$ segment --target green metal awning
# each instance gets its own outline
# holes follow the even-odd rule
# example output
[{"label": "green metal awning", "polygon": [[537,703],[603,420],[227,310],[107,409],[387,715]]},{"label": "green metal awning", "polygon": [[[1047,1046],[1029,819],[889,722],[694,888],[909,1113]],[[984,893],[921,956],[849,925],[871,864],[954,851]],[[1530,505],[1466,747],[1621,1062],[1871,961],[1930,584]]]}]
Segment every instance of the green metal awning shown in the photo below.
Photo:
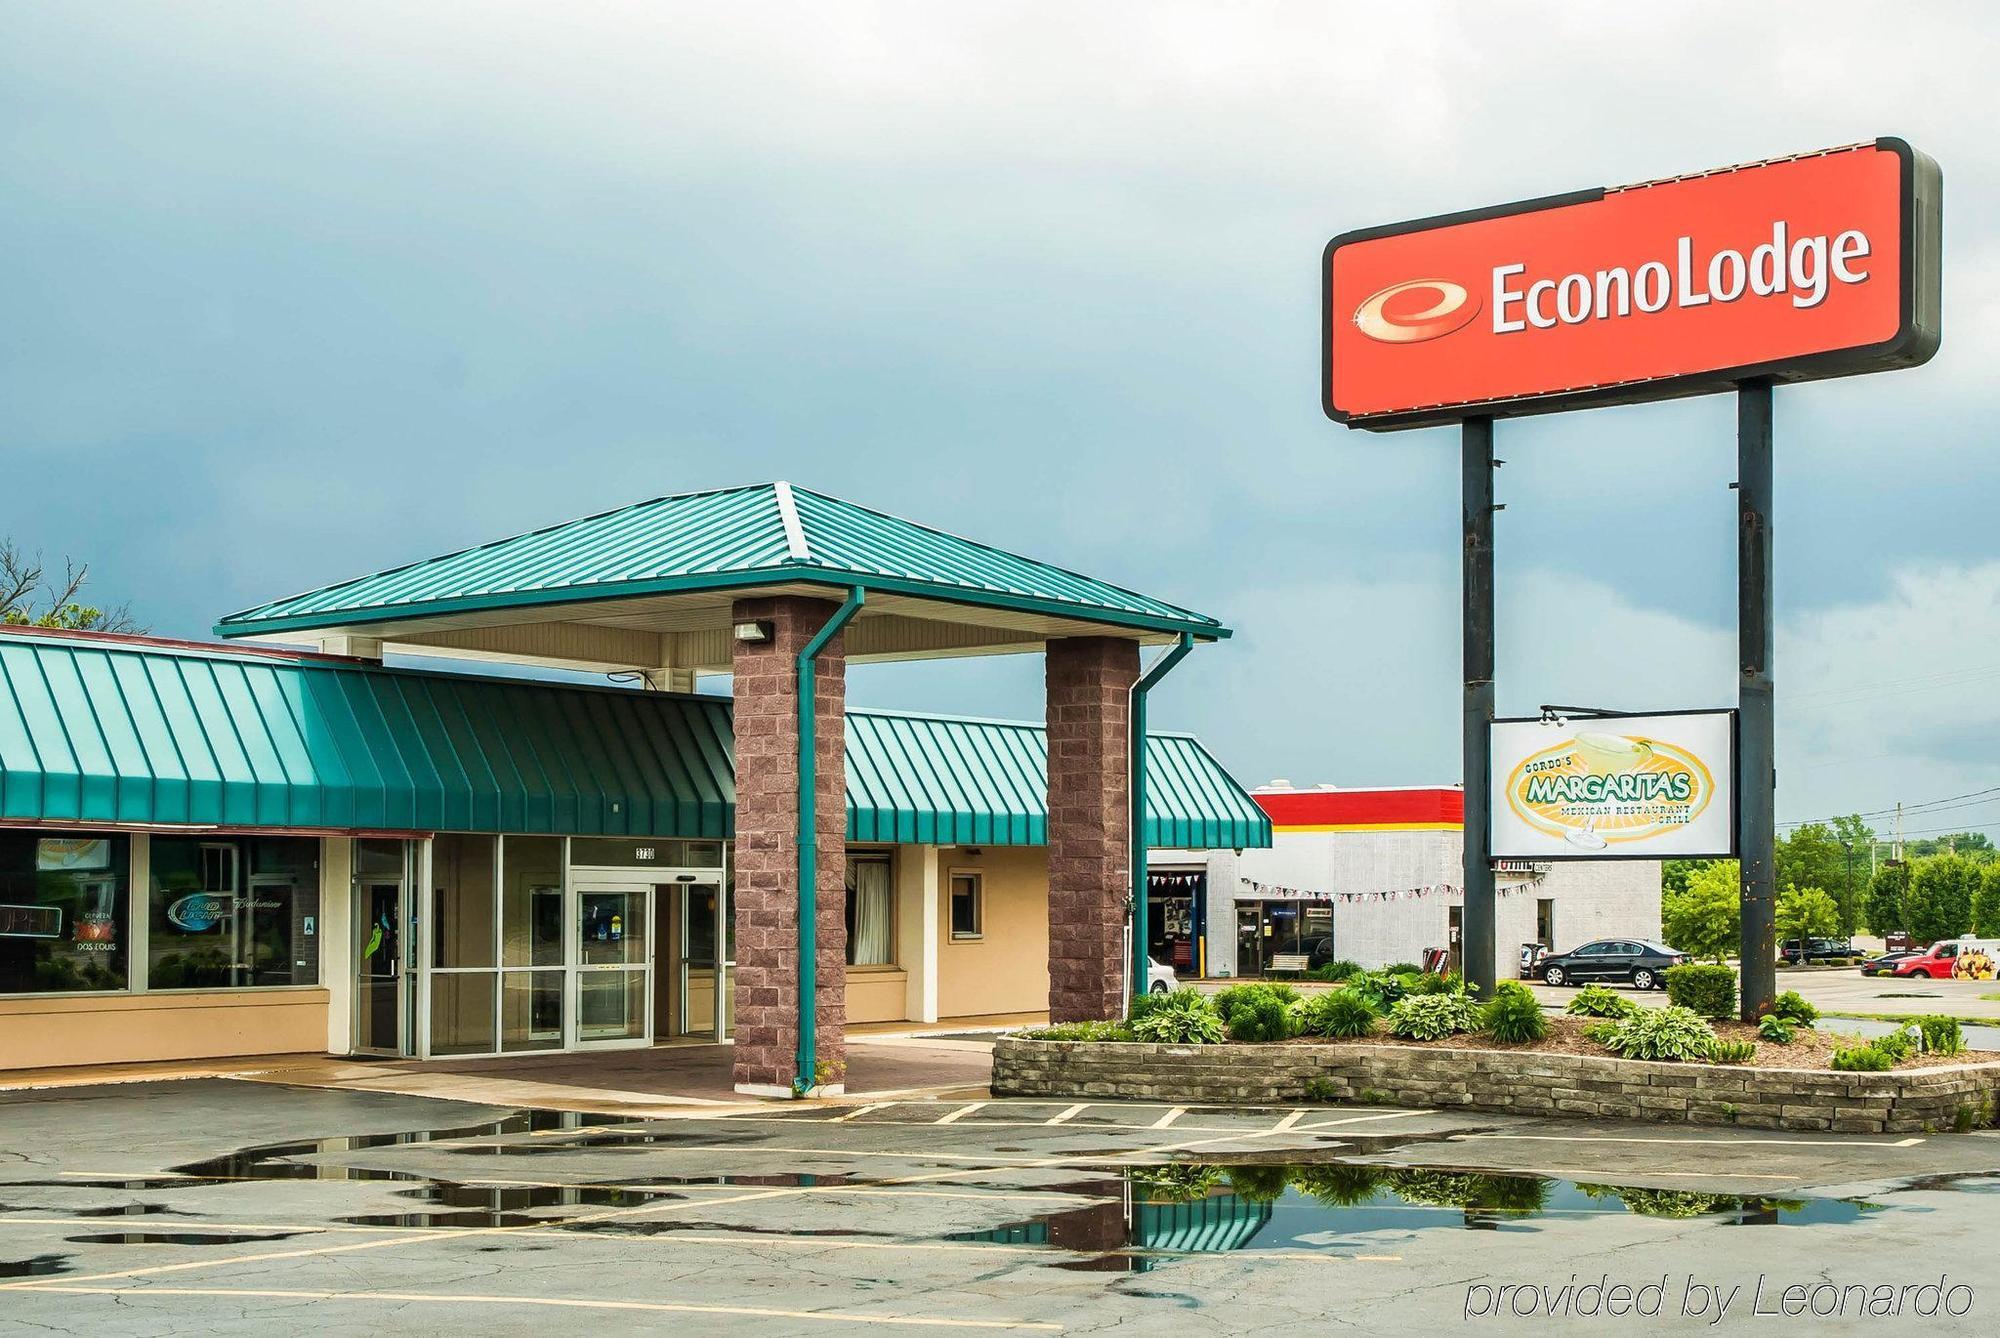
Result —
[{"label": "green metal awning", "polygon": [[[729,700],[379,667],[325,658],[11,630],[0,631],[0,821],[348,830],[425,830],[722,838],[733,832],[733,735]],[[854,711],[848,721],[849,836],[851,840],[1033,846],[1046,841],[1046,738],[1040,726]],[[1269,845],[1269,820],[1194,739],[1168,734],[1150,739],[1152,844],[1190,848]]]},{"label": "green metal awning", "polygon": [[1205,641],[1229,636],[1218,620],[1131,590],[836,498],[782,482],[654,499],[276,600],[224,617],[214,631],[229,638],[337,633],[561,663],[621,663],[726,670],[730,599],[772,593],[810,593],[836,598],[857,585],[869,590],[869,606],[847,640],[850,659],[884,659],[1036,649],[1048,637],[1112,632],[1158,642],[1186,633]]},{"label": "green metal awning", "polygon": [[[850,709],[847,716],[849,835],[852,840],[951,845],[1040,845],[1046,843],[1047,736],[1043,725]],[[1147,845],[1157,848],[1261,848],[1272,844],[1269,818],[1192,735],[1150,734],[1147,740],[1148,795]]]}]

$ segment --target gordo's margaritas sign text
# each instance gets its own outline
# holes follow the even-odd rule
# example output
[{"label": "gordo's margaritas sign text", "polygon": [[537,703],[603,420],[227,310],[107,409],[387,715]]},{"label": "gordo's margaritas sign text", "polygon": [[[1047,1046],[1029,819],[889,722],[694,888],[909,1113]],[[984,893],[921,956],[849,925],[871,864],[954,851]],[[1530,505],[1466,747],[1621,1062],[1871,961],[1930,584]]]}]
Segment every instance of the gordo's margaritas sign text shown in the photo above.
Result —
[{"label": "gordo's margaritas sign text", "polygon": [[1643,858],[1723,856],[1734,854],[1733,712],[1715,712],[1560,720],[1506,720],[1493,723],[1493,787],[1492,854],[1497,858]]}]

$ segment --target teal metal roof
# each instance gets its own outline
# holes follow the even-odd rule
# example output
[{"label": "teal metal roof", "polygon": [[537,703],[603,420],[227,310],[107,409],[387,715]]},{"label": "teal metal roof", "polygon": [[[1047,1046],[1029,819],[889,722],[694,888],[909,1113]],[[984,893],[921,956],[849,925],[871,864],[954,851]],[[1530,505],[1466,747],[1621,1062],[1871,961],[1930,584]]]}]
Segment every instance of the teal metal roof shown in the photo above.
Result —
[{"label": "teal metal roof", "polygon": [[[1038,845],[1046,843],[1047,735],[1039,724],[851,710],[847,716],[849,835],[852,840],[951,845]],[[1147,741],[1147,845],[1157,848],[1261,848],[1272,844],[1269,818],[1194,737],[1183,734],[1149,734]]]},{"label": "teal metal roof", "polygon": [[1230,635],[1215,619],[1123,588],[806,489],[780,483],[662,497],[321,588],[228,615],[214,629],[222,636],[235,637],[597,600],[758,587],[790,582],[850,586],[931,599],[1212,639]]},{"label": "teal metal roof", "polygon": [[[0,820],[327,829],[492,831],[720,838],[733,831],[733,733],[729,700],[388,668],[320,658],[13,631],[0,632]],[[1046,738],[1040,726],[856,712],[848,720],[850,839],[996,845],[1044,843]],[[1153,845],[1182,847],[1269,845],[1269,820],[1193,738],[1170,734],[1150,739]]]}]

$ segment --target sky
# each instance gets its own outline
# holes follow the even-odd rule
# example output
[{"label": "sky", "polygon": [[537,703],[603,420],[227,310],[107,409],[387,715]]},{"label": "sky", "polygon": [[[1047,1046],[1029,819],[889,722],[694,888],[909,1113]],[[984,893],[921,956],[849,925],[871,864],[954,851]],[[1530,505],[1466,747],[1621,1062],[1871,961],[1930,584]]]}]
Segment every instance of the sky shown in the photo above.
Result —
[{"label": "sky", "polygon": [[[281,595],[643,498],[780,477],[1124,584],[1223,619],[1236,636],[1198,651],[1154,692],[1155,726],[1195,730],[1244,783],[1425,784],[1459,780],[1458,441],[1452,428],[1376,435],[1331,424],[1319,408],[1319,253],[1332,234],[1372,224],[1900,134],[1944,168],[1945,341],[1927,367],[1776,391],[1779,818],[1797,821],[2000,788],[2000,572],[1990,371],[2000,352],[2000,164],[1990,68],[2000,13],[1976,4],[976,4],[40,3],[0,0],[0,536],[91,564],[92,590],[164,635],[205,637],[217,616]],[[1734,406],[1722,396],[1499,424],[1498,705],[1512,715],[1549,700],[1638,710],[1734,704]],[[1024,657],[853,669],[851,702],[1039,718],[1041,660]],[[1906,830],[2000,826],[1999,796],[1906,819]]]}]

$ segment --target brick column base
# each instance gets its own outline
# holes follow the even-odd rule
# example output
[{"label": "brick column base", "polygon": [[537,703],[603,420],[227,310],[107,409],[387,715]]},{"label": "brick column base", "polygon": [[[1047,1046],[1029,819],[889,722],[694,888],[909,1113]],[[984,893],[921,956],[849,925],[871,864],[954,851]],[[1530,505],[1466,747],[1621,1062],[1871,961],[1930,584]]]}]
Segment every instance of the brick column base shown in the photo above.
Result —
[{"label": "brick column base", "polygon": [[[736,803],[734,910],[737,935],[734,989],[734,1081],[737,1092],[791,1096],[798,1073],[798,702],[796,656],[837,610],[836,603],[791,596],[737,601],[734,622],[769,621],[774,633],[767,643],[735,643],[733,660]],[[815,1095],[838,1095],[845,1089],[845,903],[844,638],[837,636],[821,651],[816,676],[817,1019]]]},{"label": "brick column base", "polygon": [[1109,1020],[1124,1016],[1124,935],[1130,890],[1129,811],[1129,695],[1139,673],[1138,643],[1121,638],[1088,637],[1049,641],[1046,653],[1048,759],[1049,953],[1051,1020],[1058,1022]]}]

